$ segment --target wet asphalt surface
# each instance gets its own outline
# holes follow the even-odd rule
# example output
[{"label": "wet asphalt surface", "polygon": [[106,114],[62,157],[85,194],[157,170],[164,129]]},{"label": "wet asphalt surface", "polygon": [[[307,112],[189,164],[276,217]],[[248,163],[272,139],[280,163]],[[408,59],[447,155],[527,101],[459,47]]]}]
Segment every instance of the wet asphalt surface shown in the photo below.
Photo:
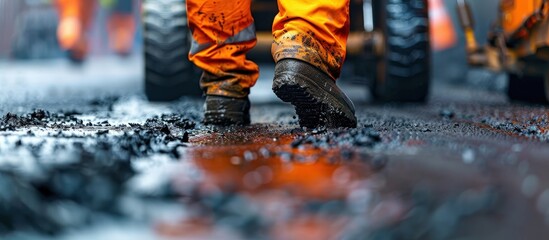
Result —
[{"label": "wet asphalt surface", "polygon": [[[76,71],[63,63],[52,63],[58,70],[48,70],[47,64],[0,65],[8,74],[3,74],[0,103],[0,236],[5,239],[545,239],[549,231],[549,178],[545,174],[549,168],[549,112],[548,107],[509,102],[502,93],[474,88],[434,84],[429,102],[425,104],[376,104],[368,102],[356,85],[343,86],[355,101],[359,126],[355,129],[304,129],[299,127],[293,108],[269,96],[269,69],[260,81],[252,98],[252,126],[219,128],[201,125],[202,100],[183,99],[172,103],[148,103],[141,93],[139,73],[116,70],[118,66],[139,67],[139,62],[126,63],[113,61],[112,72],[98,63]],[[39,66],[44,67],[40,73],[30,73]],[[103,69],[99,77],[95,67]]]}]

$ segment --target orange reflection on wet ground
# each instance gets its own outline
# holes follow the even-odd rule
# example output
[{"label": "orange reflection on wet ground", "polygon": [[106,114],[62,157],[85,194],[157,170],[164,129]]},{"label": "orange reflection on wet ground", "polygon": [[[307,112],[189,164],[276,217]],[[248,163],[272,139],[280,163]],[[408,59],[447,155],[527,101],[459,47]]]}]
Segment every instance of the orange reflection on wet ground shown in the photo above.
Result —
[{"label": "orange reflection on wet ground", "polygon": [[[316,147],[310,144],[292,145],[293,141],[305,132],[267,126],[256,126],[232,133],[215,133],[195,137],[190,140],[195,146],[191,147],[185,156],[200,174],[199,179],[190,179],[184,176],[174,180],[174,188],[179,189],[189,189],[189,184],[194,185],[195,192],[203,199],[222,193],[237,195],[245,199],[245,203],[240,203],[241,210],[245,212],[250,208],[255,210],[257,215],[268,222],[269,227],[264,230],[271,239],[321,239],[334,238],[348,221],[348,216],[337,212],[338,206],[344,204],[349,195],[368,179],[374,172],[370,165],[350,148],[329,147],[325,148]],[[197,236],[196,231],[188,231],[183,229],[201,229],[202,233],[211,233],[213,225],[219,220],[216,214],[205,214],[201,212],[180,223],[160,224],[157,229],[160,235],[174,237]],[[336,208],[322,212],[325,203],[331,203]],[[318,205],[322,209],[310,210]]]},{"label": "orange reflection on wet ground", "polygon": [[[320,148],[306,144],[295,146],[291,145],[295,138],[304,133],[293,133],[289,130],[280,129],[256,134],[256,131],[233,135],[233,146],[225,140],[225,145],[215,146],[220,141],[212,139],[230,139],[231,137],[215,135],[204,136],[191,140],[196,144],[206,143],[205,145],[194,147],[188,152],[188,156],[191,160],[203,173],[203,185],[214,185],[223,189],[250,192],[254,192],[275,189],[283,189],[307,198],[330,199],[343,197],[348,193],[349,183],[367,178],[372,172],[371,167],[356,154],[352,154],[352,149],[330,148]],[[245,142],[240,140],[249,139]]]},{"label": "orange reflection on wet ground", "polygon": [[270,145],[252,144],[240,146],[228,146],[214,147],[210,146],[198,147],[191,151],[190,156],[196,166],[203,171],[205,184],[211,184],[222,188],[240,191],[253,192],[274,189],[284,189],[305,197],[322,198],[336,198],[344,196],[349,182],[369,176],[370,168],[365,164],[350,160],[342,161],[340,149],[324,150],[310,147],[294,148],[290,146],[291,139],[287,138]]}]

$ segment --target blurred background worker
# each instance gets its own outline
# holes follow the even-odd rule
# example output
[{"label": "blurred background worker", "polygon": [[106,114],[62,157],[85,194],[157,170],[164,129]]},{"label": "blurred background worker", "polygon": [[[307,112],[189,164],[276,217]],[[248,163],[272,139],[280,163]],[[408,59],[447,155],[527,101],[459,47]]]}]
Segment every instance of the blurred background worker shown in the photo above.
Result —
[{"label": "blurred background worker", "polygon": [[[98,2],[94,0],[56,0],[56,4],[59,12],[59,24],[57,30],[57,36],[60,47],[68,52],[69,58],[77,62],[83,61],[89,52],[89,43],[88,34],[92,24]],[[102,0],[98,3],[111,10],[109,18],[107,22],[107,28],[110,48],[116,53],[123,56],[128,55],[131,51],[133,44],[136,27],[135,19],[133,13],[133,1],[115,0]]]}]

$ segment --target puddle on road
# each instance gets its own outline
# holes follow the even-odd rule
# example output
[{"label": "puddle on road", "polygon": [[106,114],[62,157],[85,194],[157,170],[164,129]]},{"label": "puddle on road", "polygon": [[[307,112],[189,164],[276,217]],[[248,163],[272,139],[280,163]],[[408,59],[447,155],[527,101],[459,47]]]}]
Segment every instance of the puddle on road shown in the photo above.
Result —
[{"label": "puddle on road", "polygon": [[346,194],[348,183],[364,179],[372,175],[372,169],[365,161],[361,161],[355,156],[343,158],[342,149],[322,149],[306,145],[295,148],[290,145],[296,137],[289,134],[284,134],[276,137],[264,136],[258,138],[254,144],[226,146],[202,146],[191,149],[187,155],[197,167],[203,171],[207,185],[215,185],[225,190],[252,192],[276,189],[284,189],[290,192],[310,198],[329,199],[340,198]]},{"label": "puddle on road", "polygon": [[[369,148],[353,146],[338,146],[320,147],[314,144],[293,144],[306,134],[318,138],[325,138],[324,133],[315,134],[299,130],[262,125],[233,131],[212,132],[192,137],[189,141],[194,145],[187,149],[182,161],[187,163],[181,173],[187,173],[189,165],[194,169],[195,175],[175,174],[171,185],[180,197],[182,205],[189,211],[187,216],[178,221],[165,221],[156,223],[155,230],[159,236],[181,239],[209,239],[222,232],[227,239],[448,239],[457,236],[480,236],[495,239],[509,234],[493,234],[494,223],[509,224],[509,219],[533,219],[529,208],[521,213],[508,212],[512,205],[499,205],[501,200],[498,189],[493,180],[480,165],[464,163],[460,156],[433,149],[400,152],[393,156],[396,161],[389,165],[376,163],[377,153]],[[508,197],[514,201],[524,201],[521,197],[509,192]],[[532,228],[521,226],[523,230]],[[536,231],[543,229],[535,226]],[[439,156],[435,161],[433,155]]]},{"label": "puddle on road", "polygon": [[[190,218],[183,219],[178,223],[159,223],[156,228],[159,235],[182,238],[210,237],[221,229],[230,229],[233,237],[281,239],[331,239],[346,235],[362,234],[385,225],[397,222],[404,217],[408,205],[394,196],[382,196],[379,191],[383,186],[383,178],[378,176],[371,163],[372,157],[366,154],[348,153],[352,150],[339,147],[327,148],[319,148],[310,144],[292,145],[296,138],[304,133],[292,134],[290,129],[274,129],[269,126],[259,126],[260,130],[252,128],[232,134],[211,133],[189,139],[195,146],[188,149],[183,160],[190,162],[199,173],[199,177],[178,174],[173,180],[174,190],[181,195],[184,205],[191,210]],[[187,168],[180,172],[188,172]]]}]

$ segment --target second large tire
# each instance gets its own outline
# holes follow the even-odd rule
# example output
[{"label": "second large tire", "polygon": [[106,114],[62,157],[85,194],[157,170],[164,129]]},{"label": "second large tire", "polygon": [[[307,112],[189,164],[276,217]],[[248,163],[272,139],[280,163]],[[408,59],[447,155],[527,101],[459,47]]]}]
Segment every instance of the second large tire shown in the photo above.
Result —
[{"label": "second large tire", "polygon": [[188,27],[185,0],[145,0],[143,6],[143,19],[144,31],[143,35],[144,51],[145,77],[145,91],[147,98],[151,101],[170,101],[175,100],[183,96],[198,97],[202,95],[202,91],[199,87],[199,83],[200,72],[188,59],[192,36]]},{"label": "second large tire", "polygon": [[428,0],[381,0],[373,2],[380,5],[373,7],[380,13],[375,19],[376,28],[382,31],[384,38],[384,52],[378,59],[375,67],[376,71],[374,85],[372,89],[373,96],[378,100],[392,102],[421,102],[425,101],[428,95],[431,75],[431,61],[429,27],[428,4]]}]

